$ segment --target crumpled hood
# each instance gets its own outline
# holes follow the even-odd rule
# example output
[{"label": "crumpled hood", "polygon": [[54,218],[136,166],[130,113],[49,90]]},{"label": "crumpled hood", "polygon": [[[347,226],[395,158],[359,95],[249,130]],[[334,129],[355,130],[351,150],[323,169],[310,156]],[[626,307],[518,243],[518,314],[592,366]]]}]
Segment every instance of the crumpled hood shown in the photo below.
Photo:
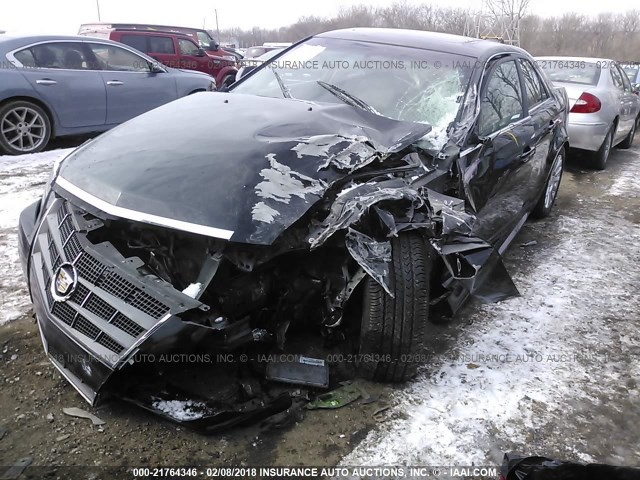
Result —
[{"label": "crumpled hood", "polygon": [[269,245],[323,196],[332,183],[360,167],[413,143],[430,131],[431,126],[393,120],[342,104],[318,104],[297,100],[279,99],[227,93],[200,93],[171,103],[140,116],[106,133],[72,153],[62,165],[56,186],[108,213],[130,219],[228,239],[238,242]]}]

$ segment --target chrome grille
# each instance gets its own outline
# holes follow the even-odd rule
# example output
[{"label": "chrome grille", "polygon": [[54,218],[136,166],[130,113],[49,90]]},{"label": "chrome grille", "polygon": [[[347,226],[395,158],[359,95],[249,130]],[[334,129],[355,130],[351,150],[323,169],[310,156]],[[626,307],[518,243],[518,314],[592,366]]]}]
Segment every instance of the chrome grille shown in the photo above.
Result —
[{"label": "chrome grille", "polygon": [[72,261],[76,259],[81,252],[82,254],[82,248],[75,232],[73,232],[66,242],[63,248],[65,253],[66,257]]},{"label": "chrome grille", "polygon": [[129,303],[133,293],[136,291],[136,287],[125,279],[111,271],[108,271],[101,277],[97,285],[101,288],[112,295],[123,300],[128,303]]},{"label": "chrome grille", "polygon": [[131,302],[132,306],[152,317],[158,319],[168,312],[168,307],[154,298],[144,292],[138,290]]},{"label": "chrome grille", "polygon": [[52,313],[61,320],[68,325],[72,327],[77,311],[66,302],[54,302],[52,306]]},{"label": "chrome grille", "polygon": [[71,295],[70,300],[79,305],[82,305],[90,293],[88,289],[82,284],[78,284],[73,294]]},{"label": "chrome grille", "polygon": [[52,266],[52,270],[55,272],[62,263],[62,258],[59,253],[52,236],[48,231],[48,248]]},{"label": "chrome grille", "polygon": [[118,328],[136,339],[144,330],[141,326],[134,322],[130,319],[122,314],[123,313],[118,312],[113,319],[111,323]]},{"label": "chrome grille", "polygon": [[117,354],[119,354],[123,351],[124,347],[123,347],[109,336],[103,333],[96,342],[108,349]]},{"label": "chrome grille", "polygon": [[103,300],[95,294],[91,294],[88,300],[84,306],[85,309],[99,317],[105,320],[109,321],[116,312],[116,309]]},{"label": "chrome grille", "polygon": [[63,241],[65,245],[70,237],[74,232],[71,218],[68,214],[63,220],[59,227],[60,234]]},{"label": "chrome grille", "polygon": [[106,266],[85,252],[80,257],[75,264],[80,276],[90,283],[95,285],[106,268]]},{"label": "chrome grille", "polygon": [[81,315],[77,313],[77,317],[71,327],[93,340],[96,340],[101,331],[98,327]]},{"label": "chrome grille", "polygon": [[[48,255],[53,269],[49,270],[48,263],[43,261],[42,268],[46,300],[51,313],[61,321],[111,352],[119,354],[126,350],[139,337],[146,331],[145,324],[149,319],[138,323],[132,313],[136,310],[157,320],[169,312],[168,306],[116,272],[113,267],[98,259],[97,255],[85,250],[83,246],[83,233],[76,231],[71,205],[63,202],[56,213],[53,222],[49,221],[46,233],[46,249],[44,255]],[[67,302],[57,302],[52,298],[51,287],[54,272],[64,262],[73,263],[78,273],[79,283]],[[116,336],[117,340],[105,333],[106,325],[101,328],[101,321],[108,323],[131,338],[131,343],[125,341],[123,336]],[[126,312],[124,308],[111,303],[104,297],[108,294],[133,307]],[[55,233],[56,228],[59,235],[59,241]]]}]

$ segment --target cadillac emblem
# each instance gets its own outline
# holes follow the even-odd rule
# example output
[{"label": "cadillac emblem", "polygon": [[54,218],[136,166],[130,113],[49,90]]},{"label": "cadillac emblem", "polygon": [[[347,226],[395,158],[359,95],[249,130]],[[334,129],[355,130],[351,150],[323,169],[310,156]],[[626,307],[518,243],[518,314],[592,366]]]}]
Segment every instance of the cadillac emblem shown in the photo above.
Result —
[{"label": "cadillac emblem", "polygon": [[74,266],[69,263],[64,263],[55,271],[51,285],[51,293],[54,300],[60,302],[66,301],[76,289],[77,283],[77,272]]}]

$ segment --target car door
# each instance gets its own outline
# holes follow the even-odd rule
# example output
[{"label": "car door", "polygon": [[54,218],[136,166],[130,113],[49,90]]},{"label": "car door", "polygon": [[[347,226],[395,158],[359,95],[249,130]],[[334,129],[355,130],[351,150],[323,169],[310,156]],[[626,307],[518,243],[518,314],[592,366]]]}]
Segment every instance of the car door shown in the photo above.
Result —
[{"label": "car door", "polygon": [[476,219],[471,233],[491,243],[496,244],[505,238],[520,220],[526,195],[521,189],[525,187],[518,182],[519,172],[534,152],[529,141],[533,135],[534,130],[530,121],[526,118],[520,78],[515,58],[508,56],[489,65],[484,76],[484,81],[480,88],[481,102],[480,109],[469,148],[461,154],[461,163],[463,187],[467,200],[476,213]]},{"label": "car door", "polygon": [[148,35],[148,55],[167,66],[174,68],[180,68],[180,57],[177,51],[174,41],[174,37],[163,35]]},{"label": "car door", "polygon": [[609,71],[613,81],[614,86],[619,118],[616,134],[614,140],[614,145],[626,137],[630,131],[635,118],[633,112],[635,105],[635,99],[631,98],[631,92],[626,92],[624,80],[627,76],[622,74],[616,65],[612,63],[610,66]]},{"label": "car door", "polygon": [[44,101],[52,108],[60,126],[66,128],[79,128],[104,125],[106,120],[106,99],[105,86],[100,74],[81,42],[61,42],[45,42],[25,48],[14,53],[14,57],[25,67],[20,69],[21,73]]},{"label": "car door", "polygon": [[211,69],[212,65],[208,55],[199,56],[200,50],[196,43],[189,39],[181,38],[177,38],[178,43],[179,59],[180,68],[190,70],[200,71],[205,73],[212,74]]},{"label": "car door", "polygon": [[557,100],[533,63],[528,58],[521,58],[517,61],[521,71],[522,87],[524,94],[525,106],[532,129],[532,137],[528,139],[529,147],[533,152],[528,156],[522,158],[522,165],[518,172],[517,181],[519,188],[526,192],[526,200],[531,208],[537,200],[546,182],[548,170],[555,157],[553,150],[553,140],[555,135],[562,127],[562,117],[564,113],[564,107]]},{"label": "car door", "polygon": [[151,62],[130,50],[110,44],[94,42],[89,42],[89,47],[102,67],[101,76],[106,87],[107,117],[106,123],[110,125],[119,124],[145,112],[176,99],[177,93],[175,78],[169,73],[165,71],[152,71]]}]

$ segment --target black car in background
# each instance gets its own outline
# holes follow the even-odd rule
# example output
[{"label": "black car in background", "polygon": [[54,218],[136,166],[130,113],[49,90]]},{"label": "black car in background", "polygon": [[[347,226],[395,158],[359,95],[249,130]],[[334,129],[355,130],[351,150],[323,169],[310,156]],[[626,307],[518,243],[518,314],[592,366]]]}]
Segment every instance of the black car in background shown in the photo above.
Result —
[{"label": "black car in background", "polygon": [[565,158],[567,101],[564,91],[552,88],[526,51],[495,42],[420,31],[384,29],[350,29],[323,33],[300,42],[236,83],[227,93],[193,95],[143,115],[78,148],[59,165],[41,201],[27,208],[20,217],[21,253],[45,347],[54,364],[90,403],[118,389],[139,355],[173,351],[240,352],[290,352],[309,356],[325,345],[355,355],[358,375],[385,381],[402,381],[415,373],[415,360],[437,315],[455,313],[469,296],[496,302],[518,293],[500,257],[529,216],[549,216],[559,187]]}]

